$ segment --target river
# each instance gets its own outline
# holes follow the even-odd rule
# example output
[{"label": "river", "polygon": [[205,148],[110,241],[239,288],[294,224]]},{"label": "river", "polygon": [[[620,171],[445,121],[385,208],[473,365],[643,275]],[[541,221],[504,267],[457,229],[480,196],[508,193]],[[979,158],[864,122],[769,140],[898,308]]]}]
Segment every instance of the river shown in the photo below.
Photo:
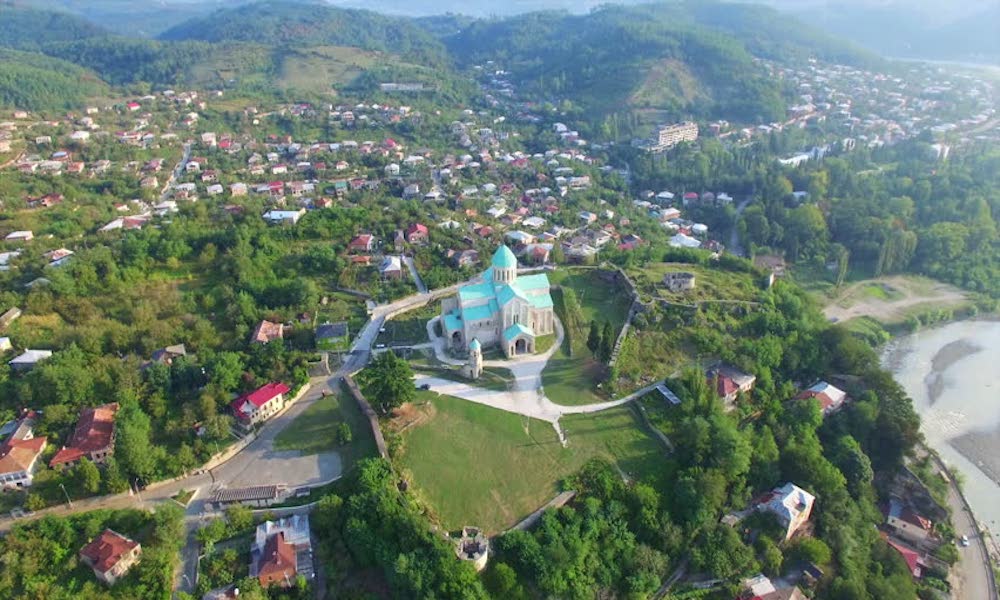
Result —
[{"label": "river", "polygon": [[883,354],[883,365],[891,371],[913,400],[915,410],[921,415],[923,432],[928,444],[938,452],[948,465],[962,473],[964,480],[963,490],[978,520],[997,537],[1000,532],[1000,377],[1000,321],[973,320],[957,322],[905,336],[893,341]]}]

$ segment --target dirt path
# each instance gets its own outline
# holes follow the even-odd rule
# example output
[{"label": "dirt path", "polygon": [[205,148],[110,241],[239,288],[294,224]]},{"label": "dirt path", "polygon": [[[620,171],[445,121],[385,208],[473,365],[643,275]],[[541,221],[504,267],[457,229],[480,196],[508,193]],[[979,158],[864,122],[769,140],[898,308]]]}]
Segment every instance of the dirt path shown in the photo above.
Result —
[{"label": "dirt path", "polygon": [[[824,308],[824,314],[830,321],[837,322],[867,316],[884,323],[898,322],[904,320],[912,308],[922,305],[931,305],[941,308],[958,305],[966,301],[967,297],[964,292],[952,286],[932,280],[901,276],[892,276],[854,283],[843,290]],[[880,287],[882,292],[876,291]]]}]

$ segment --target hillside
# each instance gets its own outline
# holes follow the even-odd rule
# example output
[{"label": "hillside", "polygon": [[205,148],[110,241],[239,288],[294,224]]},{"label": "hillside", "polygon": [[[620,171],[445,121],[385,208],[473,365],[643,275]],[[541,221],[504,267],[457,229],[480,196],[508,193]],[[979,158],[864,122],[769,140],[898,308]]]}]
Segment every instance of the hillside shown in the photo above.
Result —
[{"label": "hillside", "polygon": [[[607,113],[624,107],[664,109],[675,119],[690,114],[705,118],[721,116],[753,122],[781,118],[784,107],[777,87],[763,79],[763,71],[754,64],[751,56],[739,42],[708,29],[672,20],[670,12],[657,7],[627,8],[610,6],[582,16],[550,12],[528,14],[500,21],[479,21],[445,40],[453,55],[474,63],[495,58],[511,70],[520,83],[535,92],[551,94],[554,99],[567,98],[582,105],[584,109]],[[666,70],[666,77],[656,76]]]},{"label": "hillside", "polygon": [[32,110],[61,110],[77,108],[89,98],[107,93],[108,87],[96,74],[74,64],[39,54],[5,49],[0,49],[0,106]]},{"label": "hillside", "polygon": [[30,5],[50,10],[57,10],[73,14],[94,23],[99,23],[104,27],[117,34],[150,37],[156,36],[163,31],[195,16],[206,14],[224,5],[226,0],[163,0],[153,3],[144,3],[131,0],[26,0]]},{"label": "hillside", "polygon": [[350,46],[368,50],[394,53],[428,66],[445,65],[446,57],[442,44],[411,20],[391,17],[364,10],[344,10],[321,4],[279,1],[257,3],[219,11],[180,24],[162,33],[158,38],[167,41],[194,40],[209,42],[234,41],[250,42],[272,46]]},{"label": "hillside", "polygon": [[20,50],[37,50],[49,43],[80,40],[96,36],[107,35],[107,31],[96,25],[79,17],[65,13],[0,4],[0,46]]}]

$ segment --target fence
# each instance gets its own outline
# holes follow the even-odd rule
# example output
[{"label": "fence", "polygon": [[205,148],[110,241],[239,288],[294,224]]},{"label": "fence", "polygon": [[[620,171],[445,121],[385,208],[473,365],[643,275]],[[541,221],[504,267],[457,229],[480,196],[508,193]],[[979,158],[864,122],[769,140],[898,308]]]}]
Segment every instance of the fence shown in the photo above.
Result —
[{"label": "fence", "polygon": [[368,421],[380,455],[383,458],[388,458],[387,446],[381,431],[377,414],[364,397],[354,380],[350,375],[346,375],[343,379],[344,383],[352,397],[354,398],[363,414]]}]

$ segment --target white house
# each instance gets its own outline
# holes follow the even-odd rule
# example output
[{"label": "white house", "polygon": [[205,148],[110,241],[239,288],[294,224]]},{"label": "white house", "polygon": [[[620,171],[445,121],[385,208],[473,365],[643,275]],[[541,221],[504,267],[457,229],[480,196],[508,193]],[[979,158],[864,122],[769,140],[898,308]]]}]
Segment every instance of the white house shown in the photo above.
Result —
[{"label": "white house", "polygon": [[272,382],[265,385],[252,392],[239,397],[231,403],[231,407],[240,425],[247,429],[251,428],[254,424],[265,421],[276,413],[284,406],[285,396],[290,390],[285,384],[278,382]]},{"label": "white house", "polygon": [[294,225],[306,214],[306,210],[304,208],[296,211],[286,210],[270,210],[262,215],[265,220],[272,224],[282,224],[289,223]]},{"label": "white house", "polygon": [[756,510],[763,512],[769,512],[775,515],[785,530],[784,540],[790,539],[795,532],[809,520],[815,497],[811,494],[790,482],[773,490],[758,500]]}]

